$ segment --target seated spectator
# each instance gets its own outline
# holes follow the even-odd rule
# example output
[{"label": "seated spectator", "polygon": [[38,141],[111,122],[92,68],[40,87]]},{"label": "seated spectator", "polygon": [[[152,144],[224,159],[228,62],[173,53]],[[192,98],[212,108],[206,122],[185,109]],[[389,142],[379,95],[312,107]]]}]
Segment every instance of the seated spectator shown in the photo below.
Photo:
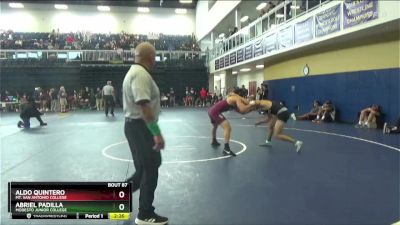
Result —
[{"label": "seated spectator", "polygon": [[217,93],[214,92],[212,98],[211,105],[212,105],[216,104],[219,100],[219,98],[217,94]]},{"label": "seated spectator", "polygon": [[399,134],[400,132],[400,118],[399,118],[396,124],[396,126],[390,126],[386,123],[384,123],[383,132],[385,134],[389,134],[394,133]]},{"label": "seated spectator", "polygon": [[40,112],[37,110],[35,103],[31,97],[28,97],[28,102],[22,105],[21,108],[20,119],[21,117],[22,121],[19,121],[17,125],[20,128],[30,128],[30,118],[33,117],[38,118],[36,119],[40,122],[40,126],[46,126],[47,124],[48,123],[44,123],[40,116],[44,114]]},{"label": "seated spectator", "polygon": [[312,109],[310,110],[311,111],[305,114],[300,116],[296,116],[296,119],[299,120],[312,120],[316,119],[316,118],[321,106],[319,101],[315,100],[313,103]]},{"label": "seated spectator", "polygon": [[381,115],[380,109],[378,105],[375,104],[370,107],[366,108],[361,111],[358,124],[355,125],[356,128],[377,128],[377,117]]},{"label": "seated spectator", "polygon": [[335,114],[336,112],[334,107],[331,101],[329,100],[325,102],[319,110],[317,114],[317,116],[315,120],[312,120],[312,122],[320,123],[323,122],[333,122],[335,119]]}]

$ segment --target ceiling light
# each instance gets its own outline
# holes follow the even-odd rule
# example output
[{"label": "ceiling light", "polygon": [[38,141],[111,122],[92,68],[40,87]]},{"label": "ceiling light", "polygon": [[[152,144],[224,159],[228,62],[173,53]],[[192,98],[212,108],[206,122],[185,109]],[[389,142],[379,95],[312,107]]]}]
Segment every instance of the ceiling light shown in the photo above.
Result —
[{"label": "ceiling light", "polygon": [[264,65],[262,64],[258,65],[256,65],[256,68],[260,69],[264,68]]},{"label": "ceiling light", "polygon": [[110,11],[110,7],[108,6],[104,6],[101,5],[97,6],[97,9],[100,11]]},{"label": "ceiling light", "polygon": [[252,69],[248,68],[244,68],[239,70],[242,72],[248,72]]},{"label": "ceiling light", "polygon": [[176,8],[178,9],[175,9],[175,13],[178,14],[186,14],[187,13],[187,9],[180,8]]},{"label": "ceiling light", "polygon": [[138,7],[137,11],[142,13],[146,13],[150,12],[150,9],[146,7]]},{"label": "ceiling light", "polygon": [[24,8],[24,5],[21,3],[9,3],[9,7],[14,8]]},{"label": "ceiling light", "polygon": [[266,7],[267,3],[263,2],[264,3],[260,3],[256,8],[258,10],[260,10]]},{"label": "ceiling light", "polygon": [[188,4],[192,3],[192,0],[179,0],[180,3],[184,4]]},{"label": "ceiling light", "polygon": [[222,33],[219,35],[219,38],[223,38],[225,35],[226,34]]},{"label": "ceiling light", "polygon": [[138,2],[143,3],[147,3],[151,1],[149,0],[138,0]]},{"label": "ceiling light", "polygon": [[232,74],[237,74],[237,71],[232,71]]},{"label": "ceiling light", "polygon": [[283,18],[284,16],[284,14],[276,14],[276,17],[279,18]]},{"label": "ceiling light", "polygon": [[60,10],[64,10],[68,9],[68,6],[64,4],[56,4],[55,3],[54,8]]},{"label": "ceiling light", "polygon": [[250,18],[248,16],[245,16],[241,18],[240,20],[241,22],[245,22]]},{"label": "ceiling light", "polygon": [[293,9],[299,9],[301,7],[296,5],[297,6],[293,5],[291,5],[290,8]]}]

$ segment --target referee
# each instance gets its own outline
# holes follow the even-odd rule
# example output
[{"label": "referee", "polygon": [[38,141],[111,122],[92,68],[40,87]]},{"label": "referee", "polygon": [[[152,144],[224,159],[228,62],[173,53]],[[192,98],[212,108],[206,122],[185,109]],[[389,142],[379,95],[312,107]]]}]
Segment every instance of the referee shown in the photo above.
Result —
[{"label": "referee", "polygon": [[111,84],[111,81],[107,81],[107,85],[104,86],[102,91],[105,103],[105,115],[108,116],[109,108],[111,108],[111,114],[114,118],[114,106],[115,102],[114,101],[115,95],[114,88]]},{"label": "referee", "polygon": [[160,111],[160,93],[158,87],[150,74],[151,69],[155,66],[155,49],[149,42],[145,42],[138,45],[135,49],[135,64],[131,66],[124,79],[123,84],[123,105],[125,117],[125,123],[124,132],[129,144],[136,172],[126,180],[133,183],[133,191],[140,189],[139,206],[139,211],[134,223],[139,225],[144,224],[164,224],[168,223],[168,218],[157,215],[154,211],[153,203],[155,190],[157,186],[158,176],[158,169],[161,164],[161,155],[160,150],[164,148],[164,140],[159,127],[157,123]]}]

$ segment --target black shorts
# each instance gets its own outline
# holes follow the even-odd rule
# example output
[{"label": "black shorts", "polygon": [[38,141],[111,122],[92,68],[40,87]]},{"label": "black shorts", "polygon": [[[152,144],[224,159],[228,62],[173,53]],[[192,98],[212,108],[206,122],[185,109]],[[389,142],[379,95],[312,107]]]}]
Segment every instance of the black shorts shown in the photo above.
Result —
[{"label": "black shorts", "polygon": [[290,118],[290,114],[288,110],[282,112],[278,114],[277,113],[277,118],[282,121],[286,123],[289,119]]}]

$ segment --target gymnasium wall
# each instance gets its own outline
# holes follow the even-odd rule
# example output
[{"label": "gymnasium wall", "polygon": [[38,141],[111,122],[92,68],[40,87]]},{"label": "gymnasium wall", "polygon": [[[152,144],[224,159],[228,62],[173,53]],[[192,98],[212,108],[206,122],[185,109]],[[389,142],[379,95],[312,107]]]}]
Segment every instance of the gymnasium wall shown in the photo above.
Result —
[{"label": "gymnasium wall", "polygon": [[262,83],[264,79],[264,74],[262,69],[257,69],[259,70],[255,70],[248,72],[238,72],[237,79],[237,84],[240,88],[243,84],[248,90],[249,86],[249,82],[253,81],[257,81],[256,82],[259,87]]},{"label": "gymnasium wall", "polygon": [[95,5],[90,6],[78,5],[69,5],[69,10],[56,10],[53,4],[24,4],[25,8],[21,9],[13,9],[8,7],[7,3],[1,3],[0,24],[0,29],[6,30],[10,29],[16,32],[51,32],[51,30],[59,28],[62,33],[68,32],[85,31],[89,31],[95,33],[118,33],[122,31],[135,34],[161,33],[172,35],[190,35],[195,32],[195,10],[187,10],[187,14],[181,15],[175,14],[174,9],[170,8],[150,8],[150,13],[138,13],[136,7],[120,7],[112,6],[110,12],[102,12],[98,11]]},{"label": "gymnasium wall", "polygon": [[[122,84],[124,78],[130,67],[84,67],[78,66],[51,66],[31,67],[27,66],[13,67],[2,67],[0,79],[1,87],[1,91],[9,90],[13,95],[17,91],[20,93],[32,93],[35,87],[41,87],[47,90],[51,88],[58,88],[62,85],[66,87],[67,92],[74,90],[80,90],[81,87],[95,88],[104,86],[108,80],[111,80],[117,92],[117,96],[121,94]],[[172,65],[165,66],[161,65],[157,65],[152,75],[159,87],[161,92],[169,92],[169,88],[173,87],[177,96],[177,102],[179,102],[185,94],[185,86],[194,87],[197,91],[202,87],[208,87],[208,75],[203,63],[197,64],[186,62],[187,66],[183,66],[179,63]]]},{"label": "gymnasium wall", "polygon": [[[343,43],[315,49],[298,54],[265,63],[264,77],[269,86],[271,99],[285,101],[290,110],[300,109],[298,113],[309,112],[313,100],[317,99],[321,101],[331,99],[339,111],[339,120],[346,122],[357,122],[357,111],[374,103],[379,104],[385,114],[385,120],[393,122],[400,117],[400,60],[399,56],[400,42],[398,31],[375,36],[365,39],[361,39],[345,44]],[[310,75],[303,76],[303,67],[307,64],[310,69]]]}]

